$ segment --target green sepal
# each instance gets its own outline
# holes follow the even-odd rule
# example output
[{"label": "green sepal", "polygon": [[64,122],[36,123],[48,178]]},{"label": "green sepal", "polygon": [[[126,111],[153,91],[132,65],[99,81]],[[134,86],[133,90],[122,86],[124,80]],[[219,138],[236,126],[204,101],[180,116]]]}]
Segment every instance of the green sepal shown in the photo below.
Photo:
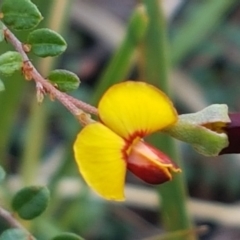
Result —
[{"label": "green sepal", "polygon": [[3,15],[3,21],[7,26],[11,27],[16,30],[27,30],[32,29],[38,25],[39,23],[43,18],[40,12],[35,4],[34,4],[29,0],[4,0],[2,6],[1,11]]},{"label": "green sepal", "polygon": [[214,104],[196,113],[190,114],[184,114],[179,116],[177,123],[166,129],[163,131],[169,134],[173,137],[179,140],[183,141],[192,145],[195,150],[202,154],[206,156],[216,156],[229,144],[227,135],[223,132],[218,132],[208,128],[203,125],[210,124],[226,124],[230,122],[230,119],[228,115],[228,109],[227,105],[223,104]]},{"label": "green sepal", "polygon": [[80,80],[77,75],[72,72],[66,70],[58,69],[50,72],[49,76],[47,78],[51,83],[57,87],[60,91],[65,92],[71,91],[76,89],[79,87],[80,81]]},{"label": "green sepal", "polygon": [[40,57],[57,56],[65,51],[67,47],[67,43],[65,41],[62,36],[57,33],[56,32],[46,28],[41,28],[43,29],[38,29],[31,32],[28,37],[28,42],[31,46],[31,50],[32,50],[34,54]]},{"label": "green sepal", "polygon": [[22,66],[22,59],[21,55],[17,52],[13,51],[9,51],[1,55],[0,56],[0,74],[2,74],[8,76],[12,75],[15,71],[20,70]]},{"label": "green sepal", "polygon": [[61,233],[63,234],[58,234],[60,235],[56,236],[50,240],[84,240],[83,238],[73,233]]},{"label": "green sepal", "polygon": [[0,42],[1,42],[5,39],[3,27],[3,24],[0,20]]},{"label": "green sepal", "polygon": [[19,216],[23,219],[29,220],[35,218],[41,214],[46,209],[49,202],[50,196],[50,194],[49,189],[43,186],[30,186],[32,187],[27,187],[22,189],[18,192],[17,192],[12,201],[12,206],[13,210],[17,212]]},{"label": "green sepal", "polygon": [[30,235],[31,234],[22,229],[13,228],[11,229],[5,230],[0,236],[0,240],[28,240],[32,239],[30,240],[35,240],[35,238]]}]

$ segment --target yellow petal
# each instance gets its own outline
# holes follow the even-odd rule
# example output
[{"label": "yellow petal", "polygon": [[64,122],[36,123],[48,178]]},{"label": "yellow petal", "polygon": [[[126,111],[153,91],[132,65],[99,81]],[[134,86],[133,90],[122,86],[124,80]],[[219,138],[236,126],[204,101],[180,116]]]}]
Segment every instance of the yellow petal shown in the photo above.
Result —
[{"label": "yellow petal", "polygon": [[161,91],[152,85],[142,82],[127,81],[114,85],[104,94],[99,103],[98,110],[99,108],[99,114],[101,121],[119,135],[128,140],[137,135],[141,137],[166,127],[176,122],[177,118],[177,114],[169,98]]},{"label": "yellow petal", "polygon": [[80,172],[87,183],[87,184],[103,197],[109,200],[117,200],[119,201],[124,200],[124,186],[126,170],[126,163],[124,159],[123,149],[125,145],[125,141],[109,129],[100,123],[96,122],[88,125],[79,133],[75,142],[74,147],[75,159],[78,165]]}]

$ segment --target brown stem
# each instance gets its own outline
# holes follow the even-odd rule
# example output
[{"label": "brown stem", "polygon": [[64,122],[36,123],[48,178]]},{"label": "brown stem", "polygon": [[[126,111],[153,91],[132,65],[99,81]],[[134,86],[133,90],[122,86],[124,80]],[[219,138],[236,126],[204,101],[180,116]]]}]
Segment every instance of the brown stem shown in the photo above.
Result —
[{"label": "brown stem", "polygon": [[19,52],[22,57],[23,61],[23,72],[27,80],[31,80],[32,79],[36,82],[38,89],[42,89],[52,97],[53,97],[59,100],[73,115],[78,117],[79,116],[85,114],[84,111],[97,115],[98,114],[98,110],[94,107],[70,96],[65,93],[63,93],[57,89],[43,77],[41,75],[37,70],[29,59],[28,56],[24,50],[24,46],[9,29],[5,26],[3,28],[5,37],[7,41],[11,43],[17,52]]},{"label": "brown stem", "polygon": [[67,98],[78,107],[81,109],[83,109],[87,112],[91,114],[98,115],[98,109],[89,104],[88,104],[77,99],[69,95],[65,94],[64,94],[66,98]]},{"label": "brown stem", "polygon": [[1,217],[13,228],[18,228],[23,230],[29,235],[29,239],[32,240],[36,239],[35,238],[16,220],[11,213],[4,209],[5,208],[0,207],[0,217]]}]

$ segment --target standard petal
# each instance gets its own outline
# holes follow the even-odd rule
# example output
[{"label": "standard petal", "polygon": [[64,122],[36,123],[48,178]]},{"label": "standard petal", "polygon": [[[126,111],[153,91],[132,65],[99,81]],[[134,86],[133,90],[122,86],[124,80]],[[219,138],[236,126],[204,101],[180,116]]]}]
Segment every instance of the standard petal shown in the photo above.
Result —
[{"label": "standard petal", "polygon": [[99,108],[99,114],[101,121],[119,135],[128,140],[136,136],[142,137],[146,135],[166,127],[174,123],[177,119],[177,114],[170,100],[165,94],[155,87],[146,83],[142,82],[127,81],[114,85],[104,94],[99,103],[98,110]]},{"label": "standard petal", "polygon": [[96,122],[88,125],[79,133],[75,142],[74,147],[75,159],[78,165],[80,172],[87,183],[87,184],[103,197],[109,200],[117,200],[119,201],[124,200],[124,186],[126,171],[126,162],[124,159],[123,149],[125,144],[125,141],[109,129],[100,123]]}]

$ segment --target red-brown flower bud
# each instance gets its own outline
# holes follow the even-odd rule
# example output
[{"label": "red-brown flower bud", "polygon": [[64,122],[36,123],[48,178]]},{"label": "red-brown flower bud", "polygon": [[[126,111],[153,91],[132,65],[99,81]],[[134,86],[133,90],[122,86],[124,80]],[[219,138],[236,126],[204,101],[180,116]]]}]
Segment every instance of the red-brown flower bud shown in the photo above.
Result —
[{"label": "red-brown flower bud", "polygon": [[229,115],[231,122],[227,124],[224,130],[228,137],[229,145],[221,151],[219,155],[223,154],[236,153],[240,153],[240,113],[229,113]]},{"label": "red-brown flower bud", "polygon": [[143,141],[138,141],[132,148],[127,161],[127,167],[131,172],[144,181],[150,184],[159,184],[163,183],[172,179],[172,172],[181,172],[180,168],[173,163],[165,154],[161,152],[157,149],[149,145]]}]

